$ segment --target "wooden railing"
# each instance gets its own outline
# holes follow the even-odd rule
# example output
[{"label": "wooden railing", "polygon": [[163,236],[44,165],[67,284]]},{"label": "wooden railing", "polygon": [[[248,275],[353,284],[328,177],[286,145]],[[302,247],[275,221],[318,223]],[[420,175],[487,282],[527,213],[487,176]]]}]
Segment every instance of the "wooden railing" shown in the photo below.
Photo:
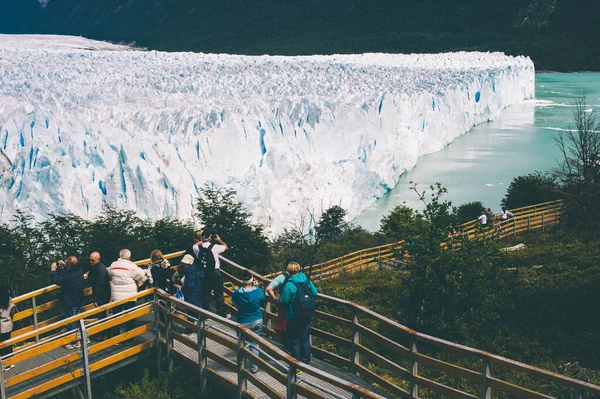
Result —
[{"label": "wooden railing", "polygon": [[[41,362],[37,367],[30,368],[6,379],[0,366],[0,399],[23,399],[43,394],[69,384],[85,386],[87,397],[91,398],[91,380],[94,373],[140,354],[151,355],[150,349],[155,348],[158,368],[165,362],[170,370],[174,358],[192,362],[199,372],[199,385],[205,389],[207,377],[238,391],[238,397],[256,397],[247,391],[247,384],[251,383],[269,397],[280,398],[283,391],[287,398],[295,398],[299,395],[314,398],[330,398],[325,387],[313,384],[305,378],[299,379],[297,374],[300,370],[318,381],[339,388],[353,398],[367,398],[380,399],[384,397],[315,367],[300,362],[284,352],[271,342],[237,323],[175,298],[158,289],[151,288],[124,300],[113,302],[23,334],[0,344],[0,348],[19,345],[37,336],[41,339],[35,344],[21,347],[9,355],[2,357],[2,367],[29,363],[34,359],[67,344],[78,342],[82,348],[46,363]],[[130,330],[92,345],[88,338],[111,330],[138,318],[138,326]],[[92,357],[119,344],[145,334],[142,342],[113,354],[107,355],[92,363]],[[88,321],[133,300],[139,300],[145,303],[99,320]],[[236,353],[236,362],[206,345],[207,338]],[[224,378],[220,372],[209,366],[209,359],[237,374],[236,380]],[[245,369],[245,359],[250,359],[264,371],[263,377],[258,377]],[[246,340],[258,343],[262,355],[258,357],[247,349]],[[181,349],[175,351],[175,341],[191,349],[197,355],[192,359]],[[193,340],[179,332],[175,325],[196,332],[198,338]],[[79,329],[60,332],[62,328],[73,322],[79,323]],[[35,384],[35,379],[45,378],[39,384]],[[276,381],[265,381],[265,376],[270,377]]]},{"label": "wooden railing", "polygon": [[[18,327],[11,334],[12,337],[20,336],[35,329],[50,325],[58,321],[62,320],[64,314],[58,293],[61,288],[57,285],[49,285],[49,286],[18,296],[12,299],[18,310],[13,317],[13,321]],[[86,287],[84,292],[85,303],[81,311],[86,311],[94,308],[91,298],[92,291],[91,287]],[[181,258],[184,254],[184,250],[164,256],[167,259],[176,259]],[[151,263],[151,259],[145,259],[135,262],[139,266],[146,266]],[[39,342],[39,336],[34,336],[35,340]],[[86,273],[85,278],[86,282],[88,281]]]},{"label": "wooden railing", "polygon": [[[100,307],[88,310],[78,315],[43,326],[0,343],[0,348],[18,346],[12,353],[2,357],[2,367],[25,364],[24,371],[14,376],[5,378],[0,366],[0,398],[21,399],[32,397],[68,384],[79,384],[82,378],[87,388],[88,397],[91,397],[91,373],[104,369],[123,360],[137,355],[153,347],[156,343],[154,337],[113,355],[106,355],[94,363],[90,363],[90,355],[100,356],[115,345],[154,330],[154,324],[149,321],[129,331],[92,344],[89,338],[151,313],[153,309],[152,302],[144,303],[129,310],[104,317],[108,311],[136,299],[153,299],[154,288],[140,292],[133,297],[107,304]],[[38,361],[37,366],[27,367],[33,359],[68,344],[78,343],[82,349],[49,361]],[[67,330],[66,326],[72,323],[78,323],[78,330]],[[36,337],[40,338],[36,343],[29,345],[21,345]],[[31,386],[31,381],[37,378],[45,380],[39,384]],[[70,371],[64,374],[65,365]],[[50,378],[46,378],[49,373],[53,373]],[[9,395],[10,390],[17,392]]]},{"label": "wooden railing", "polygon": [[[390,397],[414,398],[425,397],[432,393],[454,398],[481,398],[506,397],[544,399],[555,397],[568,397],[583,398],[585,394],[600,395],[600,386],[578,380],[486,352],[417,332],[357,304],[319,293],[317,310],[312,331],[313,343],[313,353],[318,357],[357,373],[362,378],[378,385],[388,392]],[[222,267],[229,269],[223,275],[225,279],[235,285],[241,284],[237,276],[245,268],[222,257]],[[278,304],[269,300],[264,311],[268,335],[276,337],[277,333],[273,329]],[[520,381],[539,379],[546,392],[541,393],[522,385]],[[268,284],[269,279],[254,273],[255,279],[262,284]],[[230,307],[234,313],[236,308]]]},{"label": "wooden railing", "polygon": [[[494,214],[496,222],[484,229],[480,226],[478,220],[474,220],[461,225],[459,231],[449,234],[447,243],[441,243],[442,246],[447,246],[450,242],[455,250],[461,246],[460,241],[464,239],[474,240],[479,239],[501,239],[521,233],[536,230],[543,230],[558,223],[563,212],[563,203],[561,199],[511,210],[514,217],[504,221],[500,221],[500,213]],[[311,270],[311,279],[316,282],[339,276],[341,274],[378,267],[387,260],[394,260],[398,252],[403,248],[404,240],[393,243],[361,250],[324,262],[313,265],[304,269]],[[265,276],[273,279],[278,273],[272,273]]]},{"label": "wooden railing", "polygon": [[[198,368],[201,391],[205,388],[207,377],[221,382],[237,392],[236,397],[241,398],[245,396],[254,397],[247,389],[248,382],[269,398],[281,398],[284,392],[284,397],[292,399],[301,396],[311,398],[327,398],[331,397],[323,386],[312,384],[304,378],[300,381],[297,375],[299,370],[321,382],[329,384],[342,390],[353,398],[385,398],[382,396],[309,365],[298,361],[280,349],[270,341],[254,333],[246,327],[226,318],[221,317],[157,290],[165,305],[158,305],[159,311],[164,314],[167,321],[160,330],[159,339],[164,345],[168,353]],[[207,346],[207,339],[214,341],[237,354],[235,363],[221,355],[217,351]],[[209,366],[209,358],[237,375],[237,379],[233,381],[224,377],[221,373]],[[244,367],[246,358],[250,360],[260,368],[266,375],[260,376],[252,373]],[[193,351],[197,355],[192,359],[181,351],[173,351],[174,340]],[[195,332],[198,339],[194,340],[175,331],[174,324]],[[246,341],[252,341],[258,344],[259,357],[247,349]],[[210,326],[206,320],[210,318]],[[264,381],[269,377],[270,382]]]}]

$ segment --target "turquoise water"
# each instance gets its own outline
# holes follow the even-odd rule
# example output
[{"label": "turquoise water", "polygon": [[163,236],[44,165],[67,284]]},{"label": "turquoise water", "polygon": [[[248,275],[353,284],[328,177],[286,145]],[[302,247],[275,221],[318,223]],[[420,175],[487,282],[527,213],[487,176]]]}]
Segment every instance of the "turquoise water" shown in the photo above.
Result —
[{"label": "turquoise water", "polygon": [[407,206],[418,208],[422,206],[415,193],[409,190],[409,181],[415,181],[422,190],[439,181],[448,191],[447,197],[455,206],[472,201],[481,201],[487,207],[497,210],[508,186],[514,177],[537,171],[547,171],[554,167],[560,154],[553,139],[573,124],[572,114],[575,108],[575,101],[585,92],[590,109],[600,113],[600,73],[579,73],[574,74],[537,74],[536,79],[536,100],[528,101],[508,107],[497,120],[478,126],[457,139],[441,151],[419,158],[416,167],[402,175],[396,187],[382,197],[372,206],[352,221],[370,230],[378,230],[380,220],[396,206],[406,201]]}]

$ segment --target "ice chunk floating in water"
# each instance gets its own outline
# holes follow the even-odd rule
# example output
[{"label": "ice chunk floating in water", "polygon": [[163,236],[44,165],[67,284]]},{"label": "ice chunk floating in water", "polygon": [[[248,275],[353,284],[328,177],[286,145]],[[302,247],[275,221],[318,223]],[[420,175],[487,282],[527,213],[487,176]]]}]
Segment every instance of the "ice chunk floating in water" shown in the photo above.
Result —
[{"label": "ice chunk floating in water", "polygon": [[295,57],[226,55],[132,51],[126,47],[72,37],[0,35],[0,216],[4,221],[20,208],[42,218],[49,212],[73,212],[90,218],[100,212],[104,204],[137,211],[142,217],[190,217],[200,188],[207,183],[215,187],[234,187],[245,206],[274,234],[294,224],[306,210],[317,213],[331,205],[342,205],[352,217],[396,184],[398,176],[415,165],[419,156],[437,151],[477,124],[496,118],[505,106],[534,96],[534,65],[528,57],[509,57],[499,53],[452,53],[433,55],[373,54]]}]

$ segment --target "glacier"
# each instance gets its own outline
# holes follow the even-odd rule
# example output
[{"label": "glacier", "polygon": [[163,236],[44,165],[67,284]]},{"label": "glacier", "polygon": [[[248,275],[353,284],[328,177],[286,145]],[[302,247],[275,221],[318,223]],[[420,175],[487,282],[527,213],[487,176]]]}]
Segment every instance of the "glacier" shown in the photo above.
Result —
[{"label": "glacier", "polygon": [[8,220],[19,208],[41,220],[52,212],[71,212],[84,217],[95,217],[105,205],[136,211],[141,217],[155,219],[165,217],[190,218],[202,186],[235,188],[238,198],[270,235],[290,227],[306,227],[331,205],[341,205],[352,218],[395,185],[400,175],[415,166],[419,157],[439,150],[478,124],[492,120],[511,104],[534,97],[535,68],[529,57],[510,57],[501,53],[381,54],[293,56],[255,56],[147,51],[77,37],[34,35],[0,35],[0,220]]}]

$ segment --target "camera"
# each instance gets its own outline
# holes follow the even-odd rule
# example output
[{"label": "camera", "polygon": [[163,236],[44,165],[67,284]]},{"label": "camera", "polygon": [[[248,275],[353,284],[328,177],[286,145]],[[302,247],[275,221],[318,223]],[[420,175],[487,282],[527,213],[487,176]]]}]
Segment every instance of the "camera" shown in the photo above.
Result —
[{"label": "camera", "polygon": [[57,262],[57,266],[59,270],[61,270],[65,268],[66,264],[67,263],[63,260],[58,260]]}]

